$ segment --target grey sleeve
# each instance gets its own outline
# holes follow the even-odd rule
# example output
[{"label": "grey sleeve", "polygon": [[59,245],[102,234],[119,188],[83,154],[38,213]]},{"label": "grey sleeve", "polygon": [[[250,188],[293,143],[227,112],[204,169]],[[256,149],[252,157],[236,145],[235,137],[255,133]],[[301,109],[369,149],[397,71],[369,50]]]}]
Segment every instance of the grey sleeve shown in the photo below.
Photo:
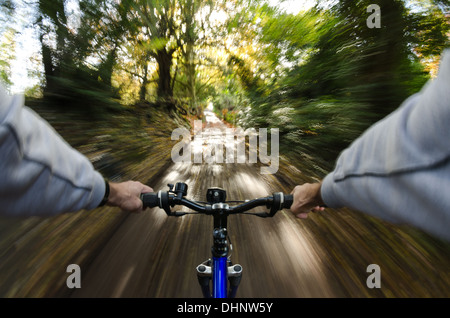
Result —
[{"label": "grey sleeve", "polygon": [[442,58],[439,73],[436,79],[429,81],[419,93],[410,97],[393,113],[370,128],[341,153],[336,163],[335,169],[324,178],[321,191],[322,198],[329,207],[349,207],[384,219],[391,222],[409,224],[436,235],[450,240],[450,196],[448,195],[450,187],[450,51],[446,50]]},{"label": "grey sleeve", "polygon": [[95,171],[91,163],[88,159],[65,142],[47,122],[30,109],[23,105],[24,101],[21,96],[9,96],[0,86],[0,214],[17,216],[48,215],[94,209],[100,204],[105,192],[105,186],[103,178],[99,172]]}]

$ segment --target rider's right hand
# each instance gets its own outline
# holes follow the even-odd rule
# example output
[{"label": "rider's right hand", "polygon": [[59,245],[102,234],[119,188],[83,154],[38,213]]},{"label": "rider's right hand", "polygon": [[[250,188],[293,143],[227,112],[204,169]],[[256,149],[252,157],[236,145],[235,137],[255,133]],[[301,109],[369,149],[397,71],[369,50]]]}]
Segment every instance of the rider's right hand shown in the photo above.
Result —
[{"label": "rider's right hand", "polygon": [[294,198],[293,203],[290,209],[293,214],[300,218],[304,219],[308,217],[308,213],[312,211],[324,211],[323,203],[320,192],[321,187],[321,183],[317,183],[309,184],[311,183],[306,183],[302,185],[298,185],[293,189],[291,193]]},{"label": "rider's right hand", "polygon": [[110,206],[118,207],[125,211],[137,213],[143,211],[143,203],[140,197],[141,193],[146,193],[153,192],[152,188],[141,183],[136,181],[127,181],[125,182],[117,183],[109,182],[110,192],[108,200],[106,204]]}]

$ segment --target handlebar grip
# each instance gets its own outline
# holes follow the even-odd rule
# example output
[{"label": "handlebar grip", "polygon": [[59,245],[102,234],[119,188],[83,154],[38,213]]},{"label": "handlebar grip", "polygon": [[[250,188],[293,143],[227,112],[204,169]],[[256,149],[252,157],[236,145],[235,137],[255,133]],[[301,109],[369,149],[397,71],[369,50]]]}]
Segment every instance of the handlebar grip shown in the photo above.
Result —
[{"label": "handlebar grip", "polygon": [[283,208],[290,209],[291,206],[293,202],[293,195],[284,195],[284,197]]},{"label": "handlebar grip", "polygon": [[145,194],[141,194],[141,199],[143,202],[143,207],[146,208],[148,207],[151,208],[159,206],[160,200],[158,196],[158,193],[143,193]]}]

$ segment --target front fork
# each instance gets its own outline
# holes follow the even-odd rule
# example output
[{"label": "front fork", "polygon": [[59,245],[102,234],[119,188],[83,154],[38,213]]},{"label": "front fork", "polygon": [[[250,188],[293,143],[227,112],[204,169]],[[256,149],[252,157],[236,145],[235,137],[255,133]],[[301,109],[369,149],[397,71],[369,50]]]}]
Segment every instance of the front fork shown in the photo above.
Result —
[{"label": "front fork", "polygon": [[[211,297],[211,290],[210,283],[213,277],[213,268],[214,270],[213,262],[210,258],[196,267],[198,281],[202,290],[203,295],[206,299]],[[230,260],[226,260],[227,264],[227,276],[229,284],[229,289],[228,298],[234,298],[241,280],[243,267],[239,264],[232,265]]]},{"label": "front fork", "polygon": [[[213,229],[213,238],[214,244],[212,248],[212,252],[213,258],[208,260],[197,266],[197,272],[198,280],[202,290],[203,295],[208,298],[211,297],[210,283],[211,279],[213,282],[212,286],[213,290],[212,296],[215,298],[226,298],[224,297],[234,298],[241,280],[242,272],[242,266],[238,264],[232,265],[231,261],[228,256],[228,250],[227,231],[225,227],[222,226],[227,223],[221,223],[218,228]],[[230,286],[228,296],[227,293],[227,278]]]}]

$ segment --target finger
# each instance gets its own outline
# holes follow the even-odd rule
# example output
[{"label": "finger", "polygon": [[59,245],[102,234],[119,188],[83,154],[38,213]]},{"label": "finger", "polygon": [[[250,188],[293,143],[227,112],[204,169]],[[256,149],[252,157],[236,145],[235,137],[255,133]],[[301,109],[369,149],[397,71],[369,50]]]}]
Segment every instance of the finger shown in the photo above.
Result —
[{"label": "finger", "polygon": [[154,191],[151,187],[144,185],[143,186],[143,187],[141,191],[141,193],[147,193],[154,192]]},{"label": "finger", "polygon": [[133,209],[132,213],[138,213],[138,214],[145,210],[142,200],[139,199],[139,202],[136,201],[137,206],[136,209]]},{"label": "finger", "polygon": [[296,188],[297,190],[299,186],[295,186],[291,192],[290,194],[294,194],[296,192]]},{"label": "finger", "polygon": [[[139,200],[139,204],[138,213],[142,212],[142,211],[146,210],[147,207],[145,207],[142,200],[140,198]],[[154,191],[151,191],[147,192],[141,192],[143,193],[147,193],[152,192]]]},{"label": "finger", "polygon": [[296,215],[297,218],[304,219],[308,218],[308,213],[300,213]]}]

